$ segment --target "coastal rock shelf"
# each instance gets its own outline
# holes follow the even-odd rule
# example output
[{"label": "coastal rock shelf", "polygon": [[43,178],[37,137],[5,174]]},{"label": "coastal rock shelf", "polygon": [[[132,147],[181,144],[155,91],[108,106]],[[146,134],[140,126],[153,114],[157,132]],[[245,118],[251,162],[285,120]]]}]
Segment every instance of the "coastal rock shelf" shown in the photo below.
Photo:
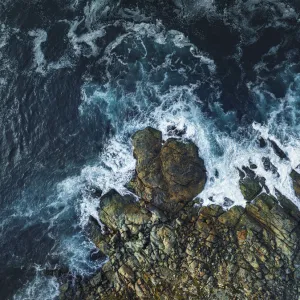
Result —
[{"label": "coastal rock shelf", "polygon": [[[230,299],[298,299],[300,283],[300,256],[299,252],[300,238],[300,213],[293,203],[281,195],[274,196],[263,192],[259,179],[245,172],[240,182],[242,192],[248,201],[246,207],[234,206],[227,210],[217,205],[202,207],[194,199],[204,188],[207,177],[203,160],[198,155],[198,149],[193,143],[174,139],[163,141],[161,133],[153,128],[147,128],[133,135],[134,155],[137,161],[135,176],[128,185],[128,189],[140,197],[140,202],[130,194],[123,196],[113,189],[101,197],[98,217],[105,226],[104,232],[95,219],[91,219],[87,232],[97,247],[109,259],[95,275],[89,278],[70,279],[66,274],[61,277],[60,299]],[[298,174],[292,173],[296,188],[298,186]]]}]

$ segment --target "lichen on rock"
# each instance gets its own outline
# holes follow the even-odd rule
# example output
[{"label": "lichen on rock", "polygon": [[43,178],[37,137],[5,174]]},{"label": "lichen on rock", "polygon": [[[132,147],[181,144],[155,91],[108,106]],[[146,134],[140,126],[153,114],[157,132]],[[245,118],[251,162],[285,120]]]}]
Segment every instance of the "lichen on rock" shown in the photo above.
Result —
[{"label": "lichen on rock", "polygon": [[[264,193],[255,176],[251,172],[241,179],[242,194],[249,195],[246,207],[234,206],[227,210],[217,205],[202,207],[192,201],[203,190],[206,180],[206,172],[203,161],[198,155],[198,148],[192,142],[173,139],[163,142],[161,132],[149,127],[133,135],[134,155],[137,161],[135,177],[128,185],[133,193],[140,197],[139,202],[129,195],[123,196],[113,190],[101,197],[99,212],[99,219],[107,226],[104,232],[92,219],[88,229],[90,238],[109,260],[95,275],[89,278],[78,278],[75,283],[65,276],[61,277],[61,299],[206,299],[299,299],[300,260],[299,249],[300,238],[299,225],[299,212],[296,206],[281,194],[275,196]],[[245,178],[257,182],[249,185]]]}]

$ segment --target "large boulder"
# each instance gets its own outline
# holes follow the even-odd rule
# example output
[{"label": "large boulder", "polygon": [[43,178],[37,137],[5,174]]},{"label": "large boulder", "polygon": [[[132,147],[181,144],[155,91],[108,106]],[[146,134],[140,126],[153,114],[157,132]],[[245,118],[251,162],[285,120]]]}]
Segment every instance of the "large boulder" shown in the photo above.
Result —
[{"label": "large boulder", "polygon": [[203,190],[207,177],[203,160],[198,156],[198,148],[192,143],[188,141],[185,142],[180,140],[170,139],[163,143],[161,133],[151,127],[147,127],[146,129],[139,131],[133,136],[134,156],[137,160],[136,171],[136,175],[129,185],[129,186],[139,197],[165,211],[171,213],[179,211],[186,203],[190,201]]},{"label": "large boulder", "polygon": [[151,215],[150,213],[144,210],[141,210],[140,204],[135,201],[135,198],[130,195],[121,196],[117,191],[113,190],[104,195],[101,200],[99,211],[99,218],[102,223],[106,225],[109,229],[113,230],[117,230],[121,228],[126,228],[129,226],[138,226],[146,224],[150,221]]},{"label": "large boulder", "polygon": [[99,217],[102,222],[110,228],[113,229],[118,229],[119,226],[121,222],[124,218],[125,217],[124,212],[127,206],[133,203],[134,202],[132,198],[127,197],[123,197],[115,190],[111,190],[101,198],[99,213]]},{"label": "large boulder", "polygon": [[206,180],[206,172],[203,161],[198,154],[198,149],[193,143],[189,142],[184,143],[178,140],[170,139],[163,145],[160,155],[162,168],[162,173],[168,186],[168,197],[165,201],[177,201],[175,202],[183,201],[185,202],[191,200],[203,190]]}]

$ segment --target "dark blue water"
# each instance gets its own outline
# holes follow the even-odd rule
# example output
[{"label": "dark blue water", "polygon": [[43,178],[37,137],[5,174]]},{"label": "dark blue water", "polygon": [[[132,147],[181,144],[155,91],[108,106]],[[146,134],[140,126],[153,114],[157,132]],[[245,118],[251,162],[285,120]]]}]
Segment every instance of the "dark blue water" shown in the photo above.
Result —
[{"label": "dark blue water", "polygon": [[[57,294],[57,280],[44,276],[44,269],[64,265],[74,274],[89,274],[101,266],[101,261],[92,261],[89,256],[93,246],[84,235],[84,227],[90,214],[94,214],[98,201],[93,196],[94,187],[106,190],[115,185],[121,190],[134,168],[129,137],[134,131],[148,125],[156,126],[166,135],[172,135],[168,129],[173,126],[187,130],[185,137],[193,139],[197,144],[206,162],[211,180],[203,194],[203,198],[215,197],[215,201],[221,204],[225,196],[239,204],[242,200],[234,180],[238,178],[235,167],[252,162],[258,164],[258,170],[267,180],[271,191],[275,186],[297,203],[287,178],[290,170],[300,164],[299,114],[300,54],[299,5],[297,1],[193,1],[136,1],[74,0],[66,1],[50,0],[3,0],[0,5],[0,272],[0,299],[53,299]],[[289,158],[289,162],[282,162],[270,147],[260,149],[256,141],[261,136],[275,140]],[[262,157],[268,155],[281,173],[281,178],[275,178],[260,166]],[[217,168],[220,177],[215,178]]]}]

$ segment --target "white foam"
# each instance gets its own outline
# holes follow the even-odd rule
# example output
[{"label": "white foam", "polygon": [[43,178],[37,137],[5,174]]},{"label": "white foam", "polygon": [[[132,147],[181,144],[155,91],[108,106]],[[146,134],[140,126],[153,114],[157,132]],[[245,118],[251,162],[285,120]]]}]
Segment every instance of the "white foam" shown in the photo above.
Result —
[{"label": "white foam", "polygon": [[8,74],[12,74],[16,73],[16,67],[11,59],[12,58],[9,58],[5,48],[8,44],[9,39],[14,35],[19,33],[21,29],[11,27],[8,25],[0,21],[0,75],[1,73],[0,82],[0,89],[5,88],[6,85],[7,87],[8,80],[7,82]]},{"label": "white foam", "polygon": [[[261,97],[258,103],[265,111],[270,110],[269,121],[265,124],[253,123],[243,135],[228,135],[217,126],[214,120],[204,114],[201,106],[202,100],[196,96],[196,90],[202,87],[200,81],[189,85],[185,80],[175,86],[164,87],[174,69],[184,78],[188,78],[190,67],[183,64],[179,69],[171,64],[175,61],[179,61],[181,57],[176,57],[176,50],[184,51],[196,60],[192,62],[198,66],[207,66],[212,76],[216,68],[214,61],[207,54],[202,52],[181,33],[177,31],[167,31],[159,21],[155,24],[124,22],[120,22],[126,32],[108,45],[104,52],[104,57],[99,61],[105,63],[108,81],[102,86],[87,82],[82,88],[82,103],[79,109],[83,118],[96,105],[112,127],[115,133],[106,143],[96,162],[91,163],[83,168],[79,175],[68,178],[57,185],[58,198],[51,205],[65,205],[51,219],[53,227],[61,218],[68,217],[67,210],[75,206],[81,228],[85,228],[91,215],[100,223],[97,210],[100,200],[91,195],[90,189],[94,187],[101,189],[105,193],[114,188],[123,195],[129,193],[125,186],[133,176],[136,162],[132,155],[131,134],[150,125],[162,131],[164,140],[172,136],[167,130],[169,126],[174,126],[180,130],[184,130],[183,140],[191,140],[199,147],[199,154],[204,160],[207,171],[208,179],[204,191],[198,196],[204,200],[204,206],[213,203],[223,205],[226,197],[231,199],[235,205],[246,205],[245,201],[239,187],[239,168],[253,164],[257,165],[256,174],[266,179],[266,184],[272,195],[278,190],[299,206],[299,202],[294,193],[290,176],[291,170],[299,165],[300,143],[297,125],[298,116],[295,112],[294,103],[297,96],[291,92],[286,100],[295,120],[295,126],[292,130],[284,121],[279,127],[278,116],[286,114],[286,104],[273,108],[267,107],[261,88],[249,85],[249,89]],[[123,90],[121,85],[117,85],[109,67],[113,68],[117,51],[129,37],[139,42],[135,44],[131,42],[129,48],[139,45],[143,48],[144,58],[151,60],[151,53],[147,47],[149,41],[164,50],[169,49],[163,61],[149,70],[140,61],[140,75],[137,79],[135,92],[129,93]],[[87,255],[93,245],[79,234],[72,237],[63,238],[57,248],[57,253],[68,260],[71,270],[76,273],[85,274],[94,271],[100,264],[88,262]],[[89,23],[87,33],[77,35],[76,31],[83,20],[73,22],[68,35],[77,55],[83,55],[83,43],[89,47],[92,55],[97,55],[99,50],[95,41],[106,34],[105,27],[101,25],[96,29]],[[30,33],[35,39],[35,59],[37,70],[43,71],[47,66],[40,45],[48,39],[46,33],[39,31]],[[36,286],[47,284],[45,290],[51,290],[55,296],[57,282],[46,283],[38,276],[31,286],[25,288],[26,299],[44,297]],[[275,141],[278,145],[289,157],[289,161],[280,159],[269,144],[266,148],[258,148],[256,141],[259,136]],[[281,176],[265,170],[262,157],[268,157]],[[85,14],[91,14],[95,20],[98,18],[97,7],[90,6],[85,10]],[[164,71],[164,78],[159,82],[152,81],[150,76],[159,71]],[[224,114],[220,105],[214,103],[216,112],[221,112],[223,120],[230,120],[232,114]],[[118,56],[119,61],[130,68],[126,60],[126,48],[122,58]],[[25,210],[21,212],[32,216],[33,212]],[[218,99],[218,90],[215,89],[214,98]],[[269,51],[276,51],[275,47]]]},{"label": "white foam", "polygon": [[[110,1],[106,0],[97,1],[89,1],[84,8],[84,17],[78,20],[78,18],[71,22],[69,22],[70,26],[69,31],[67,35],[73,47],[76,56],[80,56],[82,55],[87,57],[92,56],[97,56],[100,50],[96,43],[97,39],[100,39],[106,35],[106,30],[105,32],[106,25],[102,24],[101,21],[110,11],[110,6],[109,8]],[[83,22],[85,26],[86,32],[78,35],[76,31]],[[84,51],[84,45],[89,47],[90,51]]]},{"label": "white foam", "polygon": [[[246,202],[239,188],[239,169],[252,163],[257,165],[256,174],[266,179],[266,184],[272,194],[278,190],[299,206],[299,202],[294,193],[289,172],[299,164],[299,136],[285,144],[280,143],[280,138],[268,131],[278,111],[271,109],[270,122],[266,125],[253,124],[253,127],[244,132],[244,137],[238,136],[231,136],[219,130],[214,121],[201,112],[201,100],[195,96],[195,89],[200,88],[198,84],[172,86],[167,90],[161,89],[160,83],[154,83],[149,80],[150,74],[143,69],[142,77],[136,81],[137,89],[136,93],[126,94],[117,97],[113,87],[109,83],[104,87],[94,87],[94,94],[87,96],[83,91],[83,102],[80,108],[82,114],[86,114],[93,105],[99,105],[117,133],[115,137],[109,142],[104,151],[106,160],[105,164],[94,167],[86,167],[82,173],[83,177],[94,176],[98,173],[101,178],[93,181],[106,191],[112,187],[111,182],[118,182],[113,187],[125,193],[123,185],[128,181],[134,169],[134,161],[130,158],[132,152],[129,139],[124,139],[140,129],[150,125],[163,131],[164,138],[168,138],[167,128],[170,124],[187,131],[183,137],[184,138],[193,140],[199,148],[200,156],[204,159],[208,174],[208,181],[204,190],[200,195],[206,205],[213,202],[222,205],[226,197],[233,200],[235,205],[240,205],[244,206]],[[109,56],[112,49],[121,44],[130,36],[142,41],[146,36],[158,45],[172,44],[176,48],[188,47],[192,55],[199,59],[198,64],[210,66],[209,71],[213,74],[215,70],[215,65],[213,60],[199,51],[182,33],[175,31],[166,32],[161,24],[133,24],[127,21],[126,26],[127,33],[109,45],[105,60],[107,64],[112,63]],[[260,136],[274,140],[290,157],[290,161],[281,160],[274,152],[270,145],[266,148],[262,149],[258,147],[257,140]],[[172,70],[172,61],[168,53],[161,66],[156,66],[156,70],[161,69],[166,71],[165,78],[168,79],[168,70]],[[264,157],[268,157],[273,165],[277,168],[280,176],[265,170],[262,159]],[[222,118],[228,121],[232,117],[230,113],[224,115],[221,106],[215,105],[216,111],[223,114]],[[133,119],[126,118],[127,112],[132,106],[138,112]],[[155,96],[156,102],[148,102],[147,97],[147,91]],[[179,72],[184,76],[188,68],[182,67]],[[108,70],[107,77],[114,81]],[[113,169],[107,168],[107,165],[115,165]],[[261,93],[261,105],[265,101]],[[127,151],[118,153],[120,148]],[[147,45],[143,44],[146,49],[147,54]],[[283,123],[282,128],[287,128]],[[126,160],[128,164],[126,169]]]},{"label": "white foam", "polygon": [[[246,202],[239,189],[239,175],[238,168],[249,166],[250,162],[257,165],[256,174],[265,178],[267,186],[270,190],[271,194],[275,195],[277,190],[290,199],[299,206],[299,202],[294,193],[290,176],[291,169],[299,164],[300,147],[296,148],[291,146],[285,147],[273,136],[266,135],[258,124],[253,124],[254,129],[259,133],[254,132],[251,138],[240,141],[219,131],[212,122],[203,115],[200,108],[196,105],[197,101],[193,102],[184,100],[182,89],[173,88],[169,93],[161,96],[162,104],[153,110],[154,111],[146,116],[147,120],[140,123],[136,120],[125,124],[127,133],[131,133],[148,125],[156,127],[163,132],[164,138],[168,138],[167,126],[173,125],[180,129],[186,128],[185,138],[193,140],[199,148],[200,156],[204,159],[208,175],[208,181],[203,192],[199,195],[206,205],[211,203],[210,198],[213,198],[214,203],[222,205],[225,197],[233,200],[235,205],[240,205],[244,206]],[[83,173],[84,178],[98,173],[99,179],[94,180],[94,183],[107,190],[114,187],[122,193],[126,192],[123,186],[129,179],[134,169],[134,161],[131,157],[130,140],[116,143],[114,139],[105,150],[106,161],[105,165],[115,166],[111,169],[90,167],[85,169]],[[279,158],[270,147],[263,149],[258,148],[256,140],[260,135],[266,138],[271,138],[292,157],[291,163]],[[264,169],[262,157],[269,157],[273,165],[277,167],[280,177]],[[187,91],[192,98],[192,89]],[[126,151],[118,152],[125,147]],[[217,169],[219,176],[215,175]],[[174,101],[181,98],[182,100]]]},{"label": "white foam", "polygon": [[[167,129],[170,124],[180,129],[186,128],[186,132],[184,138],[193,140],[199,148],[201,157],[204,157],[209,179],[204,192],[200,196],[206,200],[206,204],[208,204],[208,198],[213,196],[216,203],[223,204],[225,196],[234,200],[235,204],[244,205],[245,201],[238,187],[239,176],[236,167],[240,167],[252,157],[252,151],[245,153],[245,149],[241,146],[239,147],[234,140],[228,137],[224,136],[216,130],[212,122],[204,117],[197,104],[199,100],[193,95],[193,88],[190,87],[180,88],[173,87],[167,94],[160,95],[161,105],[153,109],[151,113],[147,112],[138,119],[127,122],[123,130],[116,138],[117,140],[120,136],[132,134],[137,130],[149,126],[155,127],[162,131],[165,139],[169,137]],[[93,181],[98,186],[103,187],[107,192],[110,188],[114,188],[125,194],[124,184],[130,179],[135,166],[135,162],[132,157],[132,152],[129,140],[120,139],[121,142],[116,143],[114,138],[105,149],[106,162],[105,165],[114,166],[114,168],[92,167],[85,168],[82,173],[84,178],[91,178],[91,174],[98,175],[99,179]],[[214,155],[214,147],[219,147],[226,150],[224,154],[220,156]],[[219,172],[219,179],[214,175],[217,168]],[[127,150],[119,152],[122,148]]]},{"label": "white foam", "polygon": [[75,0],[70,3],[70,9],[73,10],[74,10],[78,7],[79,3],[83,0]]},{"label": "white foam", "polygon": [[73,64],[66,55],[62,57],[57,61],[55,62],[49,62],[47,65],[47,71],[53,70],[57,70],[67,68],[72,68],[74,66],[74,62]]},{"label": "white foam", "polygon": [[[97,86],[87,83],[82,89],[82,104],[79,109],[82,116],[89,113],[89,109],[99,104],[102,114],[108,119],[116,134],[107,141],[97,161],[84,167],[79,175],[63,180],[57,187],[58,196],[50,205],[63,207],[50,220],[53,227],[62,219],[69,217],[68,210],[75,205],[81,229],[85,227],[91,215],[100,223],[97,210],[100,199],[91,196],[89,189],[93,187],[101,188],[104,194],[114,188],[122,194],[130,193],[124,185],[132,178],[135,167],[130,136],[135,132],[148,126],[152,126],[162,131],[164,139],[171,137],[167,129],[170,125],[185,131],[183,138],[191,140],[199,147],[199,155],[204,159],[208,176],[208,180],[204,190],[199,196],[204,200],[204,206],[213,203],[223,205],[225,197],[233,200],[235,205],[245,205],[245,201],[239,187],[239,173],[237,169],[252,163],[257,165],[256,174],[265,178],[267,187],[273,195],[278,190],[299,206],[299,201],[295,196],[290,176],[291,170],[299,165],[300,145],[297,123],[298,118],[295,114],[295,126],[293,130],[283,123],[280,127],[276,117],[287,112],[283,104],[270,112],[269,121],[265,124],[254,123],[242,140],[235,136],[230,136],[219,129],[213,121],[202,112],[201,101],[196,95],[195,90],[199,88],[201,83],[188,84],[184,83],[164,89],[163,85],[168,80],[169,72],[174,70],[172,63],[173,49],[187,50],[197,61],[198,66],[207,66],[211,74],[215,73],[216,65],[209,55],[201,51],[180,32],[173,30],[168,32],[158,20],[156,24],[127,22],[117,22],[127,31],[108,45],[104,52],[104,57],[100,61],[113,65],[112,54],[128,38],[134,38],[144,49],[144,58],[151,59],[145,39],[150,40],[156,47],[168,45],[170,51],[160,65],[152,68],[158,70],[167,70],[163,81],[154,83],[150,80],[152,70],[146,71],[141,62],[141,78],[137,79],[135,92],[129,93],[115,89],[114,82],[108,82],[103,86]],[[76,56],[98,56],[99,50],[96,41],[106,36],[106,26],[101,23],[101,18],[110,12],[109,1],[90,1],[84,9],[85,18],[72,21],[68,35]],[[99,263],[90,263],[87,258],[88,252],[94,246],[80,235],[60,239],[56,252],[67,260],[72,271],[81,274],[89,273],[99,267]],[[16,294],[15,299],[52,299],[58,296],[58,283],[54,278],[46,279],[39,271],[33,281],[25,286],[21,293]],[[249,26],[250,19],[241,14],[254,13],[259,0],[251,0],[227,11],[228,25],[242,27],[245,39],[242,43],[251,43],[257,39],[257,31]],[[41,45],[47,41],[47,32],[40,29],[28,32],[34,39],[34,69],[42,74],[49,70],[73,66],[66,56],[56,62],[47,63]],[[270,145],[262,149],[257,147],[256,140],[259,136],[275,141],[288,156],[290,161],[280,159],[274,152]],[[216,14],[214,0],[201,1],[189,1],[189,11],[196,14],[200,10]],[[17,210],[24,217],[38,216],[43,207],[37,206],[33,210],[27,207]],[[262,157],[269,157],[273,165],[278,169],[279,177],[271,172],[264,170]],[[253,92],[260,93],[262,109],[268,110],[261,88],[248,85]],[[287,6],[280,5],[284,18],[295,17],[295,12]],[[189,66],[182,66],[178,71],[183,77],[188,78]],[[84,21],[87,32],[78,35],[80,23]],[[290,93],[288,101],[293,112],[293,103],[297,96]],[[0,39],[0,49],[6,45],[7,39]],[[135,12],[126,10],[123,15],[134,16]],[[107,78],[115,81],[107,68]],[[93,93],[87,94],[86,88],[93,88]],[[266,68],[261,63],[255,69]],[[276,26],[281,26],[280,20],[276,20]],[[151,102],[147,97],[150,93],[153,97]],[[72,3],[75,7],[79,4],[79,0]],[[127,66],[126,60],[117,59]],[[273,47],[269,53],[274,53],[277,49]],[[2,24],[1,33],[6,31]]]},{"label": "white foam", "polygon": [[[164,88],[164,84],[175,68],[172,64],[180,59],[173,56],[177,49],[186,50],[186,54],[194,58],[199,66],[207,66],[213,76],[215,69],[214,61],[195,47],[179,32],[167,32],[159,22],[155,25],[125,22],[126,33],[107,46],[102,62],[106,64],[108,81],[102,86],[87,82],[82,88],[82,103],[79,109],[83,118],[96,106],[101,107],[100,111],[113,128],[115,133],[106,143],[97,161],[85,166],[78,176],[71,177],[61,182],[57,187],[58,196],[53,205],[65,204],[65,208],[61,210],[52,218],[53,224],[59,219],[69,215],[65,211],[75,205],[81,228],[86,226],[91,215],[100,223],[97,210],[100,200],[91,195],[90,189],[94,187],[101,189],[105,193],[114,188],[122,194],[130,193],[124,185],[132,178],[135,167],[130,136],[135,132],[148,126],[152,126],[162,131],[164,139],[171,137],[167,129],[170,125],[186,132],[182,138],[192,140],[198,147],[200,156],[204,159],[208,176],[208,180],[204,190],[199,196],[204,200],[204,206],[213,203],[223,205],[225,198],[231,199],[235,205],[245,205],[245,201],[239,187],[239,173],[237,169],[252,163],[257,165],[256,174],[265,178],[267,187],[273,195],[278,190],[299,206],[299,201],[295,196],[289,174],[292,168],[296,168],[299,164],[300,150],[299,135],[290,131],[289,126],[281,126],[281,132],[276,131],[278,115],[285,114],[286,105],[271,109],[268,124],[253,124],[243,138],[237,135],[231,136],[220,130],[213,120],[203,113],[200,99],[196,95],[196,91],[201,85],[201,81],[188,85],[184,80],[177,85]],[[158,47],[169,48],[172,54],[166,53],[166,58],[150,70],[141,64],[140,76],[136,81],[136,91],[129,93],[123,90],[121,85],[117,85],[109,67],[114,67],[113,52],[129,38],[135,38],[140,42],[135,44],[143,48],[147,59],[151,60],[151,53],[147,48],[147,38]],[[97,263],[88,264],[87,255],[93,245],[79,235],[61,240],[56,252],[63,256],[67,256],[70,267],[74,272],[82,274],[97,267]],[[289,156],[289,161],[280,159],[274,152],[271,146],[258,148],[256,141],[259,136],[275,141]],[[273,165],[278,169],[279,177],[271,172],[264,170],[262,157],[269,157]],[[151,79],[153,72],[165,71],[163,82],[156,82]],[[220,105],[214,104],[216,112],[222,113],[222,119],[230,120],[232,114],[224,114]],[[181,65],[180,74],[184,79],[188,77],[189,66]],[[296,96],[291,92],[288,101],[292,110]],[[96,34],[89,37],[93,44]],[[218,92],[216,88],[214,97],[218,98]],[[122,56],[126,65],[126,55]],[[261,104],[263,104],[263,94],[261,94]]]},{"label": "white foam", "polygon": [[59,295],[59,285],[57,280],[54,276],[50,278],[43,275],[43,270],[40,266],[36,266],[36,270],[37,272],[33,280],[29,282],[21,289],[17,293],[13,298],[15,300],[29,300],[36,299],[51,300],[56,299]]},{"label": "white foam", "polygon": [[43,75],[46,75],[49,71],[62,69],[65,68],[71,68],[74,66],[74,62],[71,61],[70,56],[69,58],[67,54],[65,54],[56,61],[47,62],[47,61],[43,52],[42,48],[42,44],[46,42],[48,36],[47,32],[43,29],[35,29],[37,30],[32,30],[28,32],[29,36],[33,37],[33,56],[34,60],[33,67],[35,71]]},{"label": "white foam", "polygon": [[103,154],[100,155],[98,164],[85,167],[79,176],[72,177],[65,180],[59,184],[59,194],[61,199],[72,198],[81,191],[82,193],[78,200],[78,211],[80,218],[80,224],[83,228],[87,225],[90,216],[92,216],[102,225],[98,217],[97,209],[99,205],[99,199],[91,197],[91,193],[86,191],[86,187],[100,187],[104,193],[105,193],[112,189],[116,189],[122,194],[129,193],[124,186],[131,179],[135,165],[135,161],[132,155],[130,144],[128,142],[128,138],[121,134],[111,140],[104,148]]},{"label": "white foam", "polygon": [[[193,89],[191,88],[185,90],[174,88],[169,93],[165,95],[164,107],[168,101],[171,106],[165,111],[160,105],[152,114],[154,121],[148,123],[162,131],[165,139],[169,137],[167,130],[168,126],[173,125],[180,129],[186,128],[186,132],[182,138],[191,140],[198,146],[200,156],[204,159],[209,179],[204,190],[199,196],[204,200],[205,204],[211,203],[208,198],[213,197],[215,203],[222,205],[224,201],[224,197],[228,197],[234,201],[236,205],[244,205],[245,201],[242,196],[238,186],[238,172],[235,166],[240,166],[240,162],[235,160],[237,153],[242,152],[234,140],[224,135],[217,130],[212,121],[206,118],[201,111],[198,105],[198,100],[193,94]],[[216,154],[216,148],[220,148],[224,151],[222,155]],[[216,168],[219,173],[218,179],[215,175]],[[239,159],[244,162],[245,157]],[[181,99],[175,102],[174,99]],[[187,93],[188,97],[184,94]]]},{"label": "white foam", "polygon": [[83,234],[78,234],[71,237],[65,237],[60,244],[58,249],[54,254],[58,255],[58,256],[63,258],[68,265],[70,272],[75,275],[92,275],[103,263],[103,261],[90,261],[89,256],[91,250],[95,248],[94,244],[85,238]]},{"label": "white foam", "polygon": [[[96,40],[105,36],[106,35],[105,26],[103,26],[95,30],[89,29],[88,32],[84,33],[80,35],[77,35],[76,31],[78,27],[84,20],[82,19],[80,20],[76,20],[70,23],[70,28],[67,36],[68,36],[69,40],[73,46],[74,52],[76,56],[80,56],[81,55],[89,57],[90,56],[97,56],[99,52],[99,48],[96,44]],[[84,44],[90,47],[90,53],[85,53],[83,50],[83,46]]]},{"label": "white foam", "polygon": [[202,0],[204,1],[190,0],[180,1],[176,0],[175,2],[177,5],[181,12],[181,16],[187,19],[191,19],[201,13],[204,13],[208,15],[216,12],[215,1],[216,0]]},{"label": "white foam", "polygon": [[92,0],[94,1],[87,2],[86,6],[84,8],[85,20],[85,24],[87,28],[88,28],[90,32],[96,23],[97,25],[98,20],[106,16],[110,9],[109,4],[112,2],[108,0]]},{"label": "white foam", "polygon": [[44,68],[46,64],[44,53],[43,53],[41,45],[45,42],[47,41],[47,33],[45,30],[41,29],[36,29],[38,30],[33,30],[28,32],[29,36],[34,37],[34,45],[33,49],[34,59],[34,68],[35,66],[37,72],[42,73],[46,72],[45,71]]}]

